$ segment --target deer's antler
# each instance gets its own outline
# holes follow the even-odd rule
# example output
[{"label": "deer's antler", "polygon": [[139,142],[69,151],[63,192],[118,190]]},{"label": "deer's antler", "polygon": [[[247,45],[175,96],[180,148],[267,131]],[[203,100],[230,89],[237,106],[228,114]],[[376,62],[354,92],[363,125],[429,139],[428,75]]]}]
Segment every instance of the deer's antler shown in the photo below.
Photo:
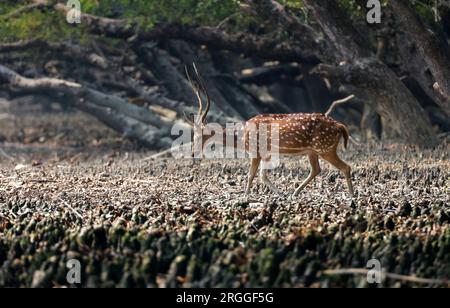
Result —
[{"label": "deer's antler", "polygon": [[200,83],[201,88],[205,95],[207,99],[206,107],[205,111],[201,114],[201,123],[205,123],[206,119],[206,117],[210,109],[211,103],[211,99],[204,80],[200,74],[195,63],[193,63],[193,66],[198,79]]},{"label": "deer's antler", "polygon": [[[210,109],[211,104],[211,100],[204,80],[200,74],[195,63],[193,63],[193,67],[196,74],[198,80],[198,84],[191,79],[187,65],[185,68],[186,74],[191,87],[196,95],[198,101],[199,107],[196,124],[206,124],[206,117]],[[201,92],[203,92],[207,99],[206,106],[205,110],[203,110],[203,102],[201,96]]]}]

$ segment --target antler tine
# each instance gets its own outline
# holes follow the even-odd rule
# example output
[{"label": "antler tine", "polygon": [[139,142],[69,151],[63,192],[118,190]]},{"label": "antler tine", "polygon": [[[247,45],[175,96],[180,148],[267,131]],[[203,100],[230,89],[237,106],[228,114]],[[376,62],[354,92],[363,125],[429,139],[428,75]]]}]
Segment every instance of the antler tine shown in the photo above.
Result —
[{"label": "antler tine", "polygon": [[201,88],[203,91],[207,99],[207,102],[205,110],[201,115],[201,123],[205,123],[205,120],[208,113],[210,109],[211,103],[211,101],[209,93],[207,90],[205,82],[198,71],[198,70],[196,65],[194,61],[193,65],[195,72],[200,83]]},{"label": "antler tine", "polygon": [[185,111],[183,111],[183,117],[186,122],[193,126],[195,125],[194,114],[195,113],[191,113],[189,118]]},{"label": "antler tine", "polygon": [[[199,108],[198,115],[198,119],[202,119],[203,104],[202,101],[199,88],[194,82],[191,77],[187,66],[185,66],[185,71],[189,82],[198,100]],[[203,122],[198,122],[201,123]],[[195,124],[195,121],[194,122]]]}]

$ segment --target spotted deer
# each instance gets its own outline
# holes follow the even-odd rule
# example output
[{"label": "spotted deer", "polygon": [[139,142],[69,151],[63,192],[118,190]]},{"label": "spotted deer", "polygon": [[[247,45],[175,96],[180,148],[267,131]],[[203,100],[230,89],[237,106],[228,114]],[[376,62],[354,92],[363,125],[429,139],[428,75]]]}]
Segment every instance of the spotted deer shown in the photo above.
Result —
[{"label": "spotted deer", "polygon": [[[262,114],[254,117],[245,122],[243,134],[245,149],[248,153],[251,129],[258,128],[263,124],[269,129],[276,124],[278,131],[278,155],[293,155],[298,156],[307,155],[311,167],[309,175],[295,191],[291,197],[295,197],[321,172],[319,157],[327,161],[342,172],[345,176],[350,194],[353,198],[354,192],[351,177],[351,167],[338,156],[337,151],[341,138],[343,138],[345,148],[347,148],[349,133],[347,127],[328,116],[320,113],[297,113],[293,114]],[[194,68],[198,82],[193,82],[186,67],[187,78],[198,100],[199,108],[196,120],[189,120],[195,130],[201,132],[199,136],[202,150],[211,137],[202,133],[206,125],[206,118],[211,106],[211,99],[204,80],[194,64]],[[271,158],[260,155],[252,157],[245,191],[246,195],[250,194],[253,181],[260,166],[262,164],[260,175],[262,183],[275,193],[282,194],[280,190],[267,178],[267,170],[264,166]],[[223,128],[223,144],[226,144],[227,132]],[[203,110],[202,92],[206,99],[206,106]],[[239,138],[235,134],[234,138]],[[235,148],[237,143],[235,139]]]}]

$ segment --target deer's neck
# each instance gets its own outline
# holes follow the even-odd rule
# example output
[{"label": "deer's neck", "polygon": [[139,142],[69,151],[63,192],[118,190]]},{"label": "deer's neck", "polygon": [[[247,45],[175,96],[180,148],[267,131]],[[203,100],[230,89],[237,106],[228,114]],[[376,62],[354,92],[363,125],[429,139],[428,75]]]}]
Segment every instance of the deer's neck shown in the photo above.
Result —
[{"label": "deer's neck", "polygon": [[239,141],[242,139],[237,132],[233,130],[228,130],[223,128],[219,131],[215,131],[212,135],[204,135],[202,139],[203,139],[203,144],[202,146],[203,150],[207,147],[212,145],[213,144],[218,145],[222,145],[223,147],[232,148],[238,148],[239,144]]}]

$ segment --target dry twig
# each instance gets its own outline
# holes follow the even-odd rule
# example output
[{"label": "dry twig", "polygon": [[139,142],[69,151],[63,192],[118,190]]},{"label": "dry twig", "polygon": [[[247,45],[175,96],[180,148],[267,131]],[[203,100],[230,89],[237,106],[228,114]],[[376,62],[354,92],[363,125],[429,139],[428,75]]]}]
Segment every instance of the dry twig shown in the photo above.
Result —
[{"label": "dry twig", "polygon": [[[422,284],[433,284],[450,286],[449,282],[444,280],[432,279],[421,278],[414,276],[399,275],[394,273],[382,272],[381,274],[383,279],[388,278],[408,282]],[[359,268],[347,268],[345,269],[327,270],[323,271],[323,274],[332,276],[343,275],[368,275],[371,270]]]},{"label": "dry twig", "polygon": [[346,103],[356,97],[354,96],[356,95],[351,95],[343,99],[334,101],[328,110],[325,114],[327,116],[329,116],[337,106],[342,104]]}]

